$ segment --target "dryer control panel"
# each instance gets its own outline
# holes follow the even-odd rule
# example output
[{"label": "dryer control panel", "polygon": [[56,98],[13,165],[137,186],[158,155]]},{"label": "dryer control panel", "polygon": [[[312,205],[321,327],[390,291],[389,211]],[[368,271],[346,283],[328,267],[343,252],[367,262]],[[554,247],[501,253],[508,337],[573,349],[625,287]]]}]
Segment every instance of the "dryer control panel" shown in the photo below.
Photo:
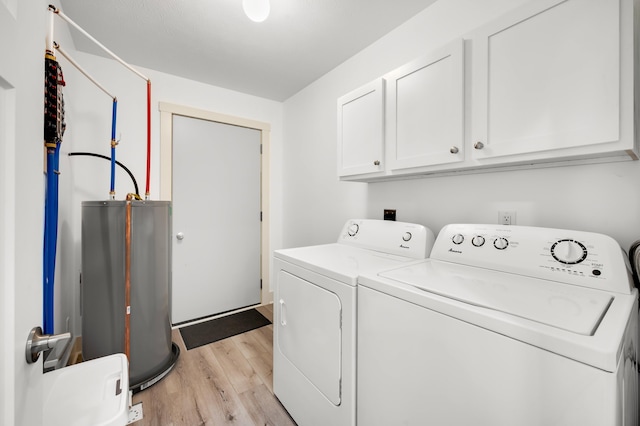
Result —
[{"label": "dryer control panel", "polygon": [[625,253],[614,239],[605,235],[587,232],[538,227],[471,224],[452,224],[444,227],[439,234],[430,257],[439,260],[522,275],[615,292],[629,294],[633,288],[631,272]]},{"label": "dryer control panel", "polygon": [[346,222],[338,238],[338,243],[345,244],[367,249],[418,259],[423,259],[429,256],[435,240],[435,234],[428,228],[422,225],[402,222],[367,219],[351,219]]}]

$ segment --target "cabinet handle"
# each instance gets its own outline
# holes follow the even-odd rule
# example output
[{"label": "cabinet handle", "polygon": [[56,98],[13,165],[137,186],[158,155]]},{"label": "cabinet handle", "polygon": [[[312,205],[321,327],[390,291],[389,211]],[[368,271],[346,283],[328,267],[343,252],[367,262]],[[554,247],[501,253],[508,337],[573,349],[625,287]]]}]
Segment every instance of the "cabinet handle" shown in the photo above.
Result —
[{"label": "cabinet handle", "polygon": [[376,160],[372,163],[376,166],[379,166],[380,165],[380,161],[378,160]]},{"label": "cabinet handle", "polygon": [[479,141],[475,143],[474,146],[475,149],[479,150],[484,148],[484,144],[481,142]]},{"label": "cabinet handle", "polygon": [[457,154],[459,151],[458,147],[454,146],[453,145],[450,149],[450,153],[455,154]]}]

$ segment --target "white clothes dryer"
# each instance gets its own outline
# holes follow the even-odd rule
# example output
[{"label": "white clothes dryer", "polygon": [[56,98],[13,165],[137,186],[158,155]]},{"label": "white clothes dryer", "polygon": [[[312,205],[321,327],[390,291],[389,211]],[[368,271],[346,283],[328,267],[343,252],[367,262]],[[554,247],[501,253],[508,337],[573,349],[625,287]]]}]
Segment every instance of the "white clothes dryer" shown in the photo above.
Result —
[{"label": "white clothes dryer", "polygon": [[634,287],[626,257],[618,244],[608,236],[585,232],[517,226],[479,225],[447,225],[439,234],[429,259],[382,272],[364,274],[359,278],[358,295],[357,417],[359,425],[380,425],[603,426],[615,425],[636,426],[638,422],[638,290]]},{"label": "white clothes dryer", "polygon": [[274,307],[274,354],[273,377],[274,393],[299,426],[355,426],[356,399],[356,287],[359,274],[402,265],[427,257],[435,240],[433,232],[422,225],[390,221],[360,219],[347,221],[340,233],[336,243],[274,251],[275,284]]}]

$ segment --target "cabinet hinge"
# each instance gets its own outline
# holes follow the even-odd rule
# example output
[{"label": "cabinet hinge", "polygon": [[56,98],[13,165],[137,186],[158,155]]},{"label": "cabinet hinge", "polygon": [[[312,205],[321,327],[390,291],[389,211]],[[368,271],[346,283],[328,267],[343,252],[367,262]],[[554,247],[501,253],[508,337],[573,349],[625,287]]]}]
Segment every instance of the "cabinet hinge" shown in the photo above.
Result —
[{"label": "cabinet hinge", "polygon": [[261,210],[260,215],[260,222],[264,221],[263,220],[263,213]]},{"label": "cabinet hinge", "polygon": [[264,145],[260,144],[260,153],[262,156],[263,152],[263,146]]},{"label": "cabinet hinge", "polygon": [[263,287],[263,282],[261,278],[260,280],[260,289],[264,288]]}]

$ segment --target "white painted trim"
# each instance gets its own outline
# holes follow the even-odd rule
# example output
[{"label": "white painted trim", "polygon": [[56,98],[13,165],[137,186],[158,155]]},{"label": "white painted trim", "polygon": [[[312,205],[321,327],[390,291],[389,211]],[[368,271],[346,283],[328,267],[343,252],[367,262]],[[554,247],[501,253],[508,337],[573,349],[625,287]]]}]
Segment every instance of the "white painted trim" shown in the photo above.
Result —
[{"label": "white painted trim", "polygon": [[16,188],[15,184],[16,158],[16,136],[15,132],[16,124],[16,93],[15,89],[7,85],[0,76],[0,311],[0,342],[9,347],[0,351],[0,424],[13,425],[15,421],[15,384],[18,379],[15,366],[16,362],[14,349],[14,342],[20,341],[16,336],[16,328],[15,309],[16,301],[15,288],[16,282],[15,269],[16,265],[15,256],[15,222]]},{"label": "white painted trim", "polygon": [[261,161],[261,209],[262,213],[261,234],[261,276],[262,282],[261,303],[266,304],[272,302],[273,294],[270,290],[270,264],[269,260],[270,246],[270,178],[270,138],[271,124],[245,118],[228,115],[165,102],[159,102],[160,120],[160,199],[172,201],[172,179],[173,175],[172,162],[173,145],[172,132],[172,121],[173,115],[177,115],[201,119],[248,128],[261,131],[262,156]]}]

